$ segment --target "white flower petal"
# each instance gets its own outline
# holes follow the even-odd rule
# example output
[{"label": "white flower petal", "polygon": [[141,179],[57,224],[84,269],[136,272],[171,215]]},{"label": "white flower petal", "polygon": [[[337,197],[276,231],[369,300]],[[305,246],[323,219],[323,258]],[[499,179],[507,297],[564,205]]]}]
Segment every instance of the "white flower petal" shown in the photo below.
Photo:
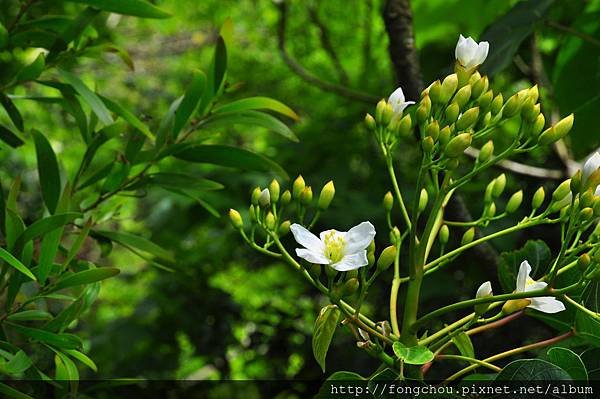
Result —
[{"label": "white flower petal", "polygon": [[582,172],[582,180],[585,182],[593,172],[595,172],[599,167],[600,169],[600,154],[596,151],[592,156],[587,159],[583,167]]},{"label": "white flower petal", "polygon": [[483,63],[487,57],[489,50],[489,43],[486,41],[484,41],[479,43],[473,62],[475,65],[479,65],[483,64]]},{"label": "white flower petal", "polygon": [[367,253],[365,249],[361,251],[344,256],[341,261],[331,265],[332,268],[339,271],[345,271],[354,270],[364,266],[368,265]]},{"label": "white flower petal", "polygon": [[455,56],[458,62],[464,67],[468,69],[476,67],[484,62],[487,57],[489,49],[489,43],[484,41],[485,42],[478,43],[471,37],[464,38],[461,34],[455,49]]},{"label": "white flower petal", "polygon": [[410,105],[415,104],[415,102],[413,101],[405,101],[405,102],[398,104],[392,104],[392,106],[394,113],[399,114],[399,113],[404,111],[404,109]]},{"label": "white flower petal", "polygon": [[490,281],[486,281],[479,287],[476,293],[476,298],[481,298],[493,295],[492,287]]},{"label": "white flower petal", "polygon": [[405,97],[403,91],[401,87],[399,87],[391,94],[390,95],[388,101],[392,104],[397,103],[401,103],[405,101]]},{"label": "white flower petal", "polygon": [[295,223],[290,226],[290,229],[295,239],[299,244],[312,251],[318,253],[322,253],[324,249],[324,246],[321,240],[301,225]]},{"label": "white flower petal", "polygon": [[369,245],[375,236],[376,232],[374,226],[370,222],[366,221],[352,228],[347,232],[345,234],[345,246],[344,250],[345,254],[350,254],[366,249]]},{"label": "white flower petal", "polygon": [[311,250],[303,248],[297,248],[296,253],[298,257],[302,258],[311,263],[320,264],[329,264],[330,260],[321,253],[319,252],[315,252]]},{"label": "white flower petal", "polygon": [[539,311],[545,313],[557,313],[566,309],[563,303],[555,298],[550,296],[547,297],[542,297],[530,298],[531,303],[528,307]]},{"label": "white flower petal", "polygon": [[535,282],[529,282],[526,286],[524,291],[526,292],[539,290],[543,289],[547,287],[547,283],[543,282],[533,281]]},{"label": "white flower petal", "polygon": [[526,284],[528,279],[531,272],[531,267],[528,262],[527,260],[526,260],[521,263],[517,277],[516,288],[516,292],[525,292]]}]

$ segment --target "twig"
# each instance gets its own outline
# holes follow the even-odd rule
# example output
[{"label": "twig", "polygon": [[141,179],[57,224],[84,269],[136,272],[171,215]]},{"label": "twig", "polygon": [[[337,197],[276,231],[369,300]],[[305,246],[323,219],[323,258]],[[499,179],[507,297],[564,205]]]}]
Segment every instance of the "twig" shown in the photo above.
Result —
[{"label": "twig", "polygon": [[[497,166],[509,171],[523,175],[546,179],[563,179],[566,175],[565,171],[556,169],[549,169],[522,164],[511,160],[505,159],[497,163]],[[480,150],[469,146],[465,152],[465,154],[475,159],[478,157]]]},{"label": "twig", "polygon": [[583,32],[581,32],[569,26],[566,26],[554,21],[550,20],[546,20],[546,25],[556,29],[573,35],[596,46],[600,47],[600,40],[594,37]]},{"label": "twig", "polygon": [[15,18],[8,28],[9,31],[12,31],[17,25],[21,19],[27,11],[36,0],[28,0],[22,4]]}]

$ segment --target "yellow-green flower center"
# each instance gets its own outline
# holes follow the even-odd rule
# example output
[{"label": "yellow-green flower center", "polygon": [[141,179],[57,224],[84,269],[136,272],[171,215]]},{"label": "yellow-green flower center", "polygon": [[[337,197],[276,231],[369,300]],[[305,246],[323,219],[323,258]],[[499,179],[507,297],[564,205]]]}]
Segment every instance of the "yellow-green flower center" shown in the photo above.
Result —
[{"label": "yellow-green flower center", "polygon": [[326,234],[324,238],[325,250],[325,255],[332,263],[336,263],[342,260],[344,253],[345,243],[343,238],[339,233],[337,235],[335,231],[331,231]]}]

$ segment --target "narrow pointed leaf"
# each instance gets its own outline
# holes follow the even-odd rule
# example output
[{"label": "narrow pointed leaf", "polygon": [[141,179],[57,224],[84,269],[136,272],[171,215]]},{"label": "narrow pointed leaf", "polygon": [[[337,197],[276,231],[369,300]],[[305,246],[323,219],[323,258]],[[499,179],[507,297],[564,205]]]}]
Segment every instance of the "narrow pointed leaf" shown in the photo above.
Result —
[{"label": "narrow pointed leaf", "polygon": [[113,231],[97,230],[92,230],[92,236],[100,236],[124,245],[133,247],[168,261],[174,261],[172,253],[164,249],[158,245],[142,237],[127,233]]},{"label": "narrow pointed leaf", "polygon": [[0,139],[11,147],[16,148],[24,144],[25,142],[24,138],[19,134],[4,126],[5,125],[0,125]]},{"label": "narrow pointed leaf", "polygon": [[220,106],[215,109],[215,113],[227,113],[254,110],[268,110],[273,111],[291,118],[295,120],[299,120],[299,116],[289,107],[281,102],[271,98],[265,97],[251,97],[234,101]]},{"label": "narrow pointed leaf", "polygon": [[92,91],[75,75],[65,70],[60,70],[61,77],[72,87],[91,108],[101,122],[107,125],[113,123],[113,120],[110,112],[100,98]]},{"label": "narrow pointed leaf", "polygon": [[292,141],[297,142],[299,141],[297,137],[287,125],[272,115],[257,111],[248,110],[243,112],[235,113],[224,113],[216,114],[207,120],[205,124],[212,123],[220,123],[230,125],[235,124],[239,124],[251,126],[258,126],[266,128]]},{"label": "narrow pointed leaf", "polygon": [[147,126],[138,118],[130,111],[121,105],[115,102],[108,98],[100,96],[101,100],[102,100],[109,110],[118,115],[122,118],[133,127],[150,139],[151,141],[155,140],[154,136]]},{"label": "narrow pointed leaf", "polygon": [[146,1],[140,0],[66,0],[75,3],[85,4],[104,11],[107,11],[119,14],[139,17],[144,18],[151,18],[160,19],[169,18],[171,14],[153,5]]},{"label": "narrow pointed leaf", "polygon": [[17,270],[31,279],[36,280],[35,276],[33,274],[30,270],[11,254],[4,249],[0,247],[0,259],[2,259],[11,266]]},{"label": "narrow pointed leaf", "polygon": [[325,361],[327,353],[337,326],[341,311],[336,305],[329,305],[322,308],[316,320],[313,331],[312,346],[314,356],[324,373],[325,371]]},{"label": "narrow pointed leaf", "polygon": [[72,334],[56,334],[42,329],[26,327],[10,322],[6,323],[12,329],[17,332],[35,340],[60,348],[71,349],[76,349],[81,346],[81,340],[76,336]]},{"label": "narrow pointed leaf", "polygon": [[19,111],[10,98],[3,93],[0,93],[0,102],[6,111],[11,120],[17,129],[22,132],[24,131],[24,126],[23,119]]},{"label": "narrow pointed leaf", "polygon": [[195,71],[191,82],[180,104],[175,113],[175,117],[173,127],[173,137],[176,138],[181,130],[192,116],[200,101],[206,88],[206,75],[201,71]]},{"label": "narrow pointed leaf", "polygon": [[112,277],[120,273],[120,270],[116,268],[102,267],[99,268],[91,269],[67,275],[59,280],[52,289],[52,292],[67,288],[80,285],[89,284]]},{"label": "narrow pointed leaf", "polygon": [[37,130],[32,130],[36,151],[39,179],[42,191],[42,196],[47,207],[50,213],[54,213],[61,193],[61,183],[58,164],[55,154],[51,146],[46,137]]}]

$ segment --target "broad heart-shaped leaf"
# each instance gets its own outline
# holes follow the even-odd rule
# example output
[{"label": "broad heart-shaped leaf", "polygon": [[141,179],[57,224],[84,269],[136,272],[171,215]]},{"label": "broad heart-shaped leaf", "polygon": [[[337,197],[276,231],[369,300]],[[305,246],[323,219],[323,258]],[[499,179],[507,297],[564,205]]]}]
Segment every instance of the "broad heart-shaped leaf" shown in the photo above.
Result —
[{"label": "broad heart-shaped leaf", "polygon": [[173,125],[173,129],[172,133],[174,138],[176,139],[178,135],[195,111],[206,89],[206,75],[201,70],[195,71],[190,85],[189,85],[181,102],[175,113],[175,117]]},{"label": "broad heart-shaped leaf", "polygon": [[433,360],[434,354],[427,347],[423,346],[419,346],[407,347],[403,343],[399,342],[394,342],[392,347],[394,352],[397,357],[403,361],[408,364],[418,365],[422,365],[427,363]]},{"label": "broad heart-shaped leaf", "polygon": [[561,347],[552,347],[547,352],[548,358],[550,362],[566,371],[570,375],[573,380],[587,381],[588,377],[585,365],[579,356],[569,349]]},{"label": "broad heart-shaped leaf", "polygon": [[600,312],[600,281],[592,280],[586,287],[581,297],[582,302],[586,308],[594,312]]},{"label": "broad heart-shaped leaf", "polygon": [[578,310],[576,314],[575,321],[575,327],[576,335],[585,339],[587,342],[596,347],[600,347],[600,320],[597,319],[580,310]]},{"label": "broad heart-shaped leaf", "polygon": [[452,336],[452,341],[462,355],[467,357],[474,358],[475,354],[473,344],[469,336],[465,332],[461,332]]},{"label": "broad heart-shaped leaf", "polygon": [[321,386],[318,393],[312,399],[327,399],[332,398],[332,387],[337,387],[342,382],[348,382],[354,384],[361,383],[366,383],[366,379],[360,375],[356,373],[347,371],[339,371],[330,375],[326,380]]},{"label": "broad heart-shaped leaf", "polygon": [[538,359],[520,359],[512,362],[503,368],[501,372],[496,376],[496,381],[516,381],[520,382],[527,381],[549,381],[553,382],[563,380],[571,380],[570,375],[563,369],[549,362]]},{"label": "broad heart-shaped leaf", "polygon": [[11,147],[16,148],[24,144],[25,140],[17,133],[13,131],[6,126],[0,125],[0,139]]},{"label": "broad heart-shaped leaf", "polygon": [[110,112],[100,98],[92,91],[75,75],[65,70],[60,70],[61,77],[74,89],[89,106],[103,124],[108,125],[114,123]]},{"label": "broad heart-shaped leaf", "polygon": [[134,248],[171,262],[175,262],[172,253],[164,249],[158,245],[142,237],[127,233],[113,231],[97,230],[93,230],[91,233],[92,236],[100,236],[120,244],[126,247],[132,247]]},{"label": "broad heart-shaped leaf", "polygon": [[588,378],[591,381],[595,381],[600,380],[600,348],[590,348],[583,352],[580,357],[584,364],[587,370]]},{"label": "broad heart-shaped leaf", "polygon": [[37,130],[32,131],[36,150],[38,173],[44,201],[50,213],[54,213],[61,193],[61,182],[58,164],[55,154],[51,146],[46,137]]},{"label": "broad heart-shaped leaf", "polygon": [[510,65],[521,44],[533,31],[536,25],[544,16],[550,7],[554,2],[554,0],[530,0],[517,2],[513,8],[487,28],[481,37],[481,41],[488,41],[490,47],[489,54],[481,69],[482,74],[493,75]]},{"label": "broad heart-shaped leaf", "polygon": [[215,109],[214,113],[227,113],[254,110],[268,110],[273,111],[291,118],[295,120],[299,120],[299,116],[288,106],[274,99],[266,97],[250,97],[234,101],[220,106]]},{"label": "broad heart-shaped leaf", "polygon": [[504,292],[512,292],[516,286],[516,280],[520,265],[524,260],[528,261],[532,268],[531,277],[533,278],[540,277],[546,270],[550,264],[551,254],[549,247],[542,240],[529,240],[522,248],[514,251],[502,252],[498,269],[498,276]]},{"label": "broad heart-shaped leaf", "polygon": [[255,171],[273,171],[287,179],[288,175],[283,168],[271,160],[263,156],[240,148],[220,145],[207,145],[199,144],[186,147],[181,151],[175,154],[175,157],[189,162],[200,163],[204,163]]},{"label": "broad heart-shaped leaf", "polygon": [[336,305],[328,305],[322,308],[316,320],[314,327],[312,341],[312,347],[314,356],[324,373],[325,371],[325,361],[328,350],[337,326],[341,311]]},{"label": "broad heart-shaped leaf", "polygon": [[145,18],[155,18],[162,19],[171,17],[171,14],[143,0],[66,0],[71,2],[85,4],[101,10],[115,13],[125,15],[135,16]]},{"label": "broad heart-shaped leaf", "polygon": [[248,110],[248,111],[239,112],[223,113],[216,114],[206,120],[206,124],[213,123],[223,123],[228,125],[233,124],[241,124],[251,126],[258,126],[266,128],[292,141],[297,142],[299,141],[297,137],[286,124],[273,116],[259,111]]},{"label": "broad heart-shaped leaf", "polygon": [[103,280],[114,276],[120,273],[120,270],[116,268],[105,267],[101,267],[70,274],[68,274],[58,280],[50,292],[57,291],[66,288],[74,286],[88,284]]}]

